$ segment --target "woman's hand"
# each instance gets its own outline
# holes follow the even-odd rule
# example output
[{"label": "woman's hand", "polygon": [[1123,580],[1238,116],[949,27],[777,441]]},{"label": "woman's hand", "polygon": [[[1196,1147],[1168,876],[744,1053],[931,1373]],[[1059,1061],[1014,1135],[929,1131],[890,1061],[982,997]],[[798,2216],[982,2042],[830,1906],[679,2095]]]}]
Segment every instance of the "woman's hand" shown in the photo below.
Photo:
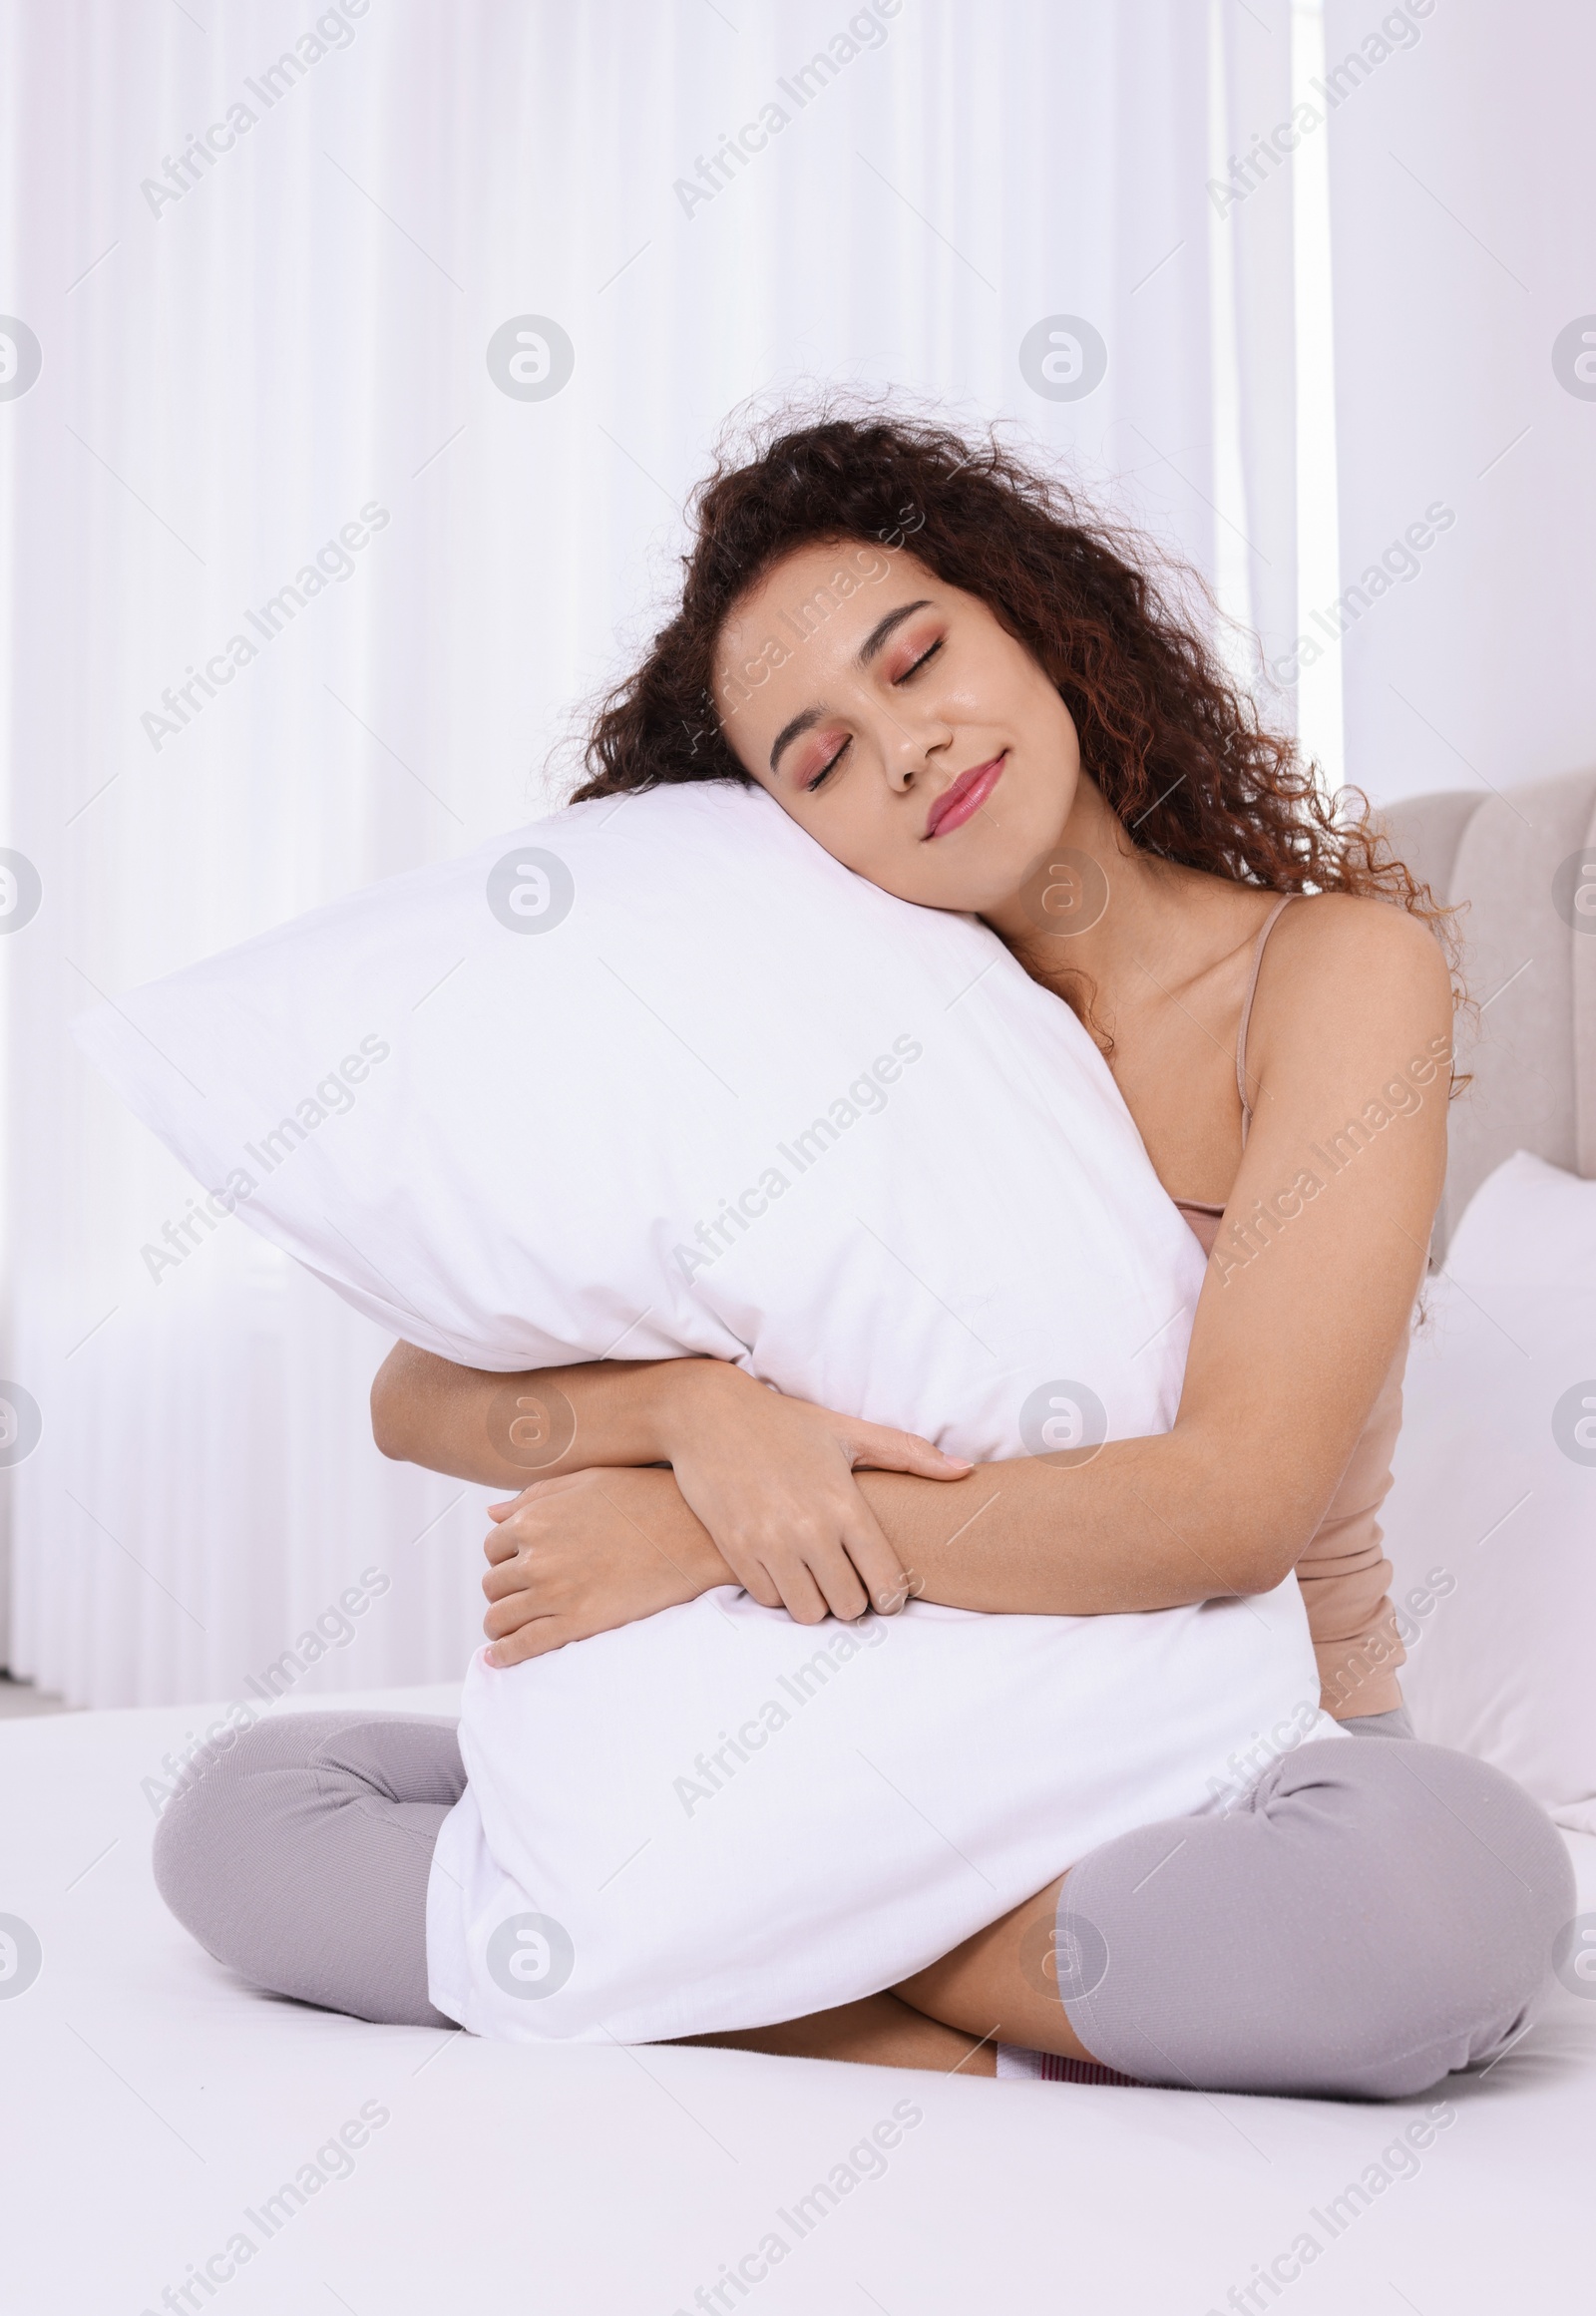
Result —
[{"label": "woman's hand", "polygon": [[903,1568],[852,1475],[857,1466],[957,1481],[971,1470],[917,1436],[856,1420],[775,1393],[726,1363],[674,1361],[660,1432],[674,1469],[598,1467],[533,1483],[517,1498],[489,1507],[496,1527],[487,1540],[490,1663],[502,1667],[649,1615],[719,1584],[739,1584],[766,1608],[784,1607],[799,1623],[817,1624],[829,1613],[851,1622],[872,1606],[885,1615],[901,1609],[911,1589]]},{"label": "woman's hand", "polygon": [[[698,1356],[639,1362],[601,1360],[513,1376],[468,1369],[399,1343],[379,1370],[372,1393],[373,1433],[383,1453],[493,1486],[520,1489],[536,1464],[544,1484],[589,1471],[671,1465],[683,1500],[719,1547],[730,1573],[712,1581],[740,1583],[764,1607],[782,1606],[803,1623],[900,1608],[912,1587],[853,1473],[866,1468],[944,1482],[965,1479],[972,1470],[918,1436],[844,1416],[770,1390],[730,1363]],[[541,1450],[529,1454],[513,1418],[517,1407],[539,1413]]]},{"label": "woman's hand", "polygon": [[680,1495],[716,1545],[734,1580],[764,1607],[783,1607],[800,1624],[819,1623],[828,1613],[851,1622],[873,1606],[880,1614],[896,1613],[909,1595],[910,1580],[852,1474],[862,1467],[945,1481],[964,1479],[973,1466],[949,1457],[920,1436],[851,1418],[772,1390],[729,1363],[692,1358],[659,1372],[666,1398],[660,1428]]},{"label": "woman's hand", "polygon": [[703,1590],[737,1581],[684,1501],[670,1471],[601,1467],[532,1484],[518,1498],[489,1507],[495,1526],[486,1543],[490,1566],[482,1585],[491,1605],[483,1625],[491,1643],[487,1662],[505,1668],[697,1597]]}]

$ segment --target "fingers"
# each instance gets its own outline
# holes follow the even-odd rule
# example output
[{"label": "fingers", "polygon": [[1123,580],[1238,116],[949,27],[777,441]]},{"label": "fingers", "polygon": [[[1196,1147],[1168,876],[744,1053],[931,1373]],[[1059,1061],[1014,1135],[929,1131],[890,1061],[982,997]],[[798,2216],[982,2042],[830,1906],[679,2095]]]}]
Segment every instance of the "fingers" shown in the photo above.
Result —
[{"label": "fingers", "polygon": [[550,1483],[530,1482],[517,1496],[489,1505],[487,1509],[490,1517],[496,1521],[502,1521],[524,1506]]},{"label": "fingers", "polygon": [[504,1500],[487,1507],[490,1517],[499,1522],[534,1501],[574,1492],[590,1485],[595,1475],[587,1471],[559,1474],[553,1478],[532,1481],[513,1498]]},{"label": "fingers", "polygon": [[925,1578],[923,1574],[910,1567],[903,1570],[894,1591],[887,1597],[876,1602],[877,1612],[883,1615],[896,1615],[912,1600],[920,1598],[924,1592]]},{"label": "fingers", "polygon": [[483,1629],[491,1644],[503,1643],[534,1626],[562,1625],[570,1639],[573,1616],[571,1598],[546,1590],[531,1590],[523,1583],[521,1589],[507,1593],[493,1600],[483,1620]]},{"label": "fingers", "polygon": [[898,1614],[909,1596],[910,1582],[902,1563],[868,1505],[861,1496],[854,1516],[844,1532],[843,1543],[856,1575],[868,1592],[869,1603],[880,1615]]},{"label": "fingers", "polygon": [[[807,1560],[789,1552],[778,1559],[767,1559],[762,1572],[778,1598],[763,1605],[783,1607],[798,1624],[813,1625],[822,1622],[830,1611],[830,1603]],[[839,1546],[836,1557],[843,1559]]]},{"label": "fingers", "polygon": [[853,1622],[866,1613],[871,1604],[870,1596],[840,1536],[820,1550],[811,1552],[808,1563],[810,1575],[821,1592],[830,1613],[841,1621]]},{"label": "fingers", "polygon": [[766,1608],[782,1607],[798,1623],[815,1624],[830,1615],[847,1622],[855,1621],[873,1607],[885,1614],[897,1613],[912,1591],[902,1565],[873,1512],[850,1478],[843,1480],[846,1495],[836,1491],[798,1513],[789,1505],[769,1520],[763,1534],[713,1538],[731,1570],[750,1595]]},{"label": "fingers", "polygon": [[533,1579],[527,1566],[518,1553],[500,1558],[496,1565],[490,1567],[482,1579],[483,1594],[491,1601],[502,1601],[527,1592]]},{"label": "fingers", "polygon": [[904,1472],[935,1479],[951,1480],[966,1477],[975,1467],[968,1459],[950,1457],[920,1435],[872,1424],[860,1424],[849,1436],[853,1466]]},{"label": "fingers", "polygon": [[744,1567],[738,1565],[723,1545],[721,1551],[737,1580],[758,1604],[768,1609],[777,1609],[785,1605],[780,1587],[762,1563],[750,1562]]},{"label": "fingers", "polygon": [[516,1515],[555,1496],[571,1492],[573,1483],[583,1483],[590,1477],[586,1472],[561,1476],[554,1480],[532,1483],[516,1497],[487,1507],[490,1517],[497,1524],[485,1540],[485,1552],[490,1562],[512,1557],[526,1539],[521,1529],[509,1525]]},{"label": "fingers", "polygon": [[511,1635],[494,1643],[487,1652],[487,1663],[495,1669],[504,1670],[566,1645],[569,1640],[580,1636],[567,1631],[562,1621],[553,1617],[541,1617],[528,1622]]}]

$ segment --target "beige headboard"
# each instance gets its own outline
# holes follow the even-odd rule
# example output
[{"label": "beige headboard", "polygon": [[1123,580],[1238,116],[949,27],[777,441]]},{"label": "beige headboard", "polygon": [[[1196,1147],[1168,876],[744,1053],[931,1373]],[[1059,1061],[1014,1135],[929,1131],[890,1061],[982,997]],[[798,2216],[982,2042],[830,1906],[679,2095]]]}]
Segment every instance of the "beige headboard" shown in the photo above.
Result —
[{"label": "beige headboard", "polygon": [[1468,904],[1460,923],[1467,989],[1480,1011],[1477,1033],[1461,1020],[1458,1057],[1474,1081],[1452,1106],[1448,1176],[1432,1249],[1437,1263],[1474,1189],[1519,1147],[1586,1178],[1596,1176],[1596,916],[1575,908],[1576,870],[1591,864],[1583,880],[1587,902],[1596,886],[1596,771],[1562,775],[1496,794],[1473,791],[1429,794],[1389,807],[1382,816],[1397,853],[1445,902]]}]

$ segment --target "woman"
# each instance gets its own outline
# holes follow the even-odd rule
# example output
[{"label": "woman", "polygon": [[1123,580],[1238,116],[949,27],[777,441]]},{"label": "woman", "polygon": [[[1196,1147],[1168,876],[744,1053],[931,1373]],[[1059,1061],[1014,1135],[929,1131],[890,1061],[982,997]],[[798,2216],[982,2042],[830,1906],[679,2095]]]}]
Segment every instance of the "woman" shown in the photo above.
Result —
[{"label": "woman", "polygon": [[[979,914],[1096,1035],[1161,1179],[1211,1254],[1174,1430],[1105,1446],[1070,1470],[1032,1458],[970,1471],[921,1441],[783,1398],[713,1360],[593,1364],[520,1379],[545,1450],[490,1429],[507,1384],[398,1346],[373,1388],[374,1427],[383,1450],[490,1484],[536,1482],[494,1514],[487,1628],[505,1665],[730,1582],[807,1622],[925,1599],[991,1612],[1114,1614],[1268,1590],[1299,1569],[1329,1711],[1369,1743],[1313,1742],[1266,1764],[1236,1810],[1127,1834],[911,1982],[819,2018],[719,2040],[770,2050],[982,2073],[1065,2069],[1209,2088],[1398,2097],[1501,2053],[1527,2022],[1573,1888],[1562,1846],[1538,1809],[1497,1771],[1411,1738],[1375,1512],[1388,1485],[1406,1336],[1443,1174],[1453,995],[1429,898],[1361,821],[1337,822],[1289,742],[1268,734],[1129,546],[1085,519],[1058,485],[997,446],[882,418],[797,427],[700,491],[680,609],[597,720],[582,797],[623,795],[668,779],[753,780],[845,866],[912,903]],[[268,1984],[371,2017],[427,2018],[423,1920],[429,1844],[464,1780],[449,1725],[332,1714],[262,1727],[171,1807],[157,1841],[162,1888],[206,1944]],[[890,548],[880,584],[852,584],[842,559],[862,542]]]}]

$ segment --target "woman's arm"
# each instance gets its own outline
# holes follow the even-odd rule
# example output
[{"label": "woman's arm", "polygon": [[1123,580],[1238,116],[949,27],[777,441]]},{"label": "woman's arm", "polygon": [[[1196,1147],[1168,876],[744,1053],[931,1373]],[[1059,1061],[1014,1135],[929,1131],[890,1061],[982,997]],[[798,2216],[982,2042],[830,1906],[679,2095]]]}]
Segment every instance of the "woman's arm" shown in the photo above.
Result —
[{"label": "woman's arm", "polygon": [[[1325,1513],[1408,1323],[1444,1170],[1452,999],[1442,957],[1422,925],[1381,904],[1330,897],[1290,912],[1275,936],[1251,1026],[1254,1122],[1197,1310],[1180,1409],[1170,1434],[1109,1444],[1077,1461],[1016,1459],[933,1487],[911,1474],[875,1469],[853,1475],[917,1594],[953,1606],[1023,1613],[1116,1614],[1274,1588],[1295,1564]],[[725,1561],[669,1472],[633,1473],[623,1520],[598,1486],[529,1491],[490,1544],[491,1627],[507,1661],[625,1618],[628,1554],[639,1569],[664,1554],[708,1583],[728,1581]],[[727,1465],[727,1500],[771,1463],[750,1401],[747,1432]],[[669,1445],[676,1383],[708,1400],[748,1379],[712,1366],[704,1378],[666,1377],[661,1437]],[[544,1570],[564,1570],[560,1615],[539,1603]],[[603,1610],[582,1601],[582,1569],[602,1567]]]},{"label": "woman's arm", "polygon": [[599,1362],[516,1373],[494,1373],[461,1366],[399,1341],[374,1377],[370,1398],[374,1441],[384,1455],[485,1485],[522,1488],[532,1481],[598,1465],[641,1465],[669,1460],[667,1417],[672,1401],[672,1370],[709,1361]]},{"label": "woman's arm", "polygon": [[[892,1469],[940,1482],[959,1479],[969,1468],[914,1435],[820,1409],[768,1389],[732,1365],[709,1359],[593,1363],[508,1375],[467,1369],[400,1343],[380,1368],[371,1392],[373,1435],[383,1453],[485,1484],[536,1490],[547,1503],[556,1482],[599,1470],[611,1480],[604,1519],[622,1495],[615,1468],[670,1463],[688,1525],[674,1521],[667,1565],[685,1565],[690,1531],[700,1572],[712,1565],[711,1583],[738,1582],[766,1607],[784,1606],[803,1623],[901,1607],[909,1591],[904,1571],[855,1481],[858,1466]],[[491,1540],[491,1554],[504,1559],[521,1539],[526,1523],[514,1505],[494,1508],[505,1532]],[[656,1608],[662,1574],[656,1554],[643,1569],[643,1592]],[[590,1564],[614,1569],[614,1557],[594,1541]],[[583,1563],[566,1558],[562,1586],[577,1584]],[[574,1490],[564,1487],[558,1497],[568,1519],[575,1507]]]},{"label": "woman's arm", "polygon": [[1445,1169],[1452,1013],[1449,978],[1437,945],[1422,924],[1380,903],[1333,896],[1289,911],[1273,938],[1249,1032],[1253,1122],[1199,1301],[1177,1421],[1169,1435],[1110,1444],[1072,1470],[1032,1459],[984,1467],[934,1500],[890,1474],[865,1474],[859,1483],[922,1596],[955,1606],[1051,1613],[1095,1613],[1158,1608],[1224,1594],[1271,1590],[1296,1563],[1325,1514],[1409,1323]]}]

